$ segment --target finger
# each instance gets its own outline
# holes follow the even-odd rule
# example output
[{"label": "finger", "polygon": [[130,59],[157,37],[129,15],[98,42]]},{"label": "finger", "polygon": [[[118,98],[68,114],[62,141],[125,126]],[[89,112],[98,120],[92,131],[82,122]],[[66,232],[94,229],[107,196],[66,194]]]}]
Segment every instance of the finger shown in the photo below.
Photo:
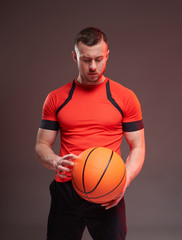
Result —
[{"label": "finger", "polygon": [[101,204],[101,206],[106,206],[111,204],[116,201],[114,200],[110,200],[112,201],[106,202]]},{"label": "finger", "polygon": [[105,209],[109,207],[111,204],[112,203],[107,203],[109,204],[102,204],[101,206],[105,208]]},{"label": "finger", "polygon": [[71,169],[62,165],[58,165],[57,168],[58,171],[63,172],[70,172],[71,170]]},{"label": "finger", "polygon": [[68,167],[66,166],[71,166],[71,168],[74,164],[75,163],[71,160],[67,160],[61,159],[57,162],[57,166]]},{"label": "finger", "polygon": [[64,160],[61,159],[57,164],[56,169],[57,170],[60,172],[66,171],[64,172],[70,172],[70,167],[69,169],[66,165],[65,167]]},{"label": "finger", "polygon": [[58,162],[56,167],[56,171],[57,170],[60,172],[70,172],[71,171],[74,164],[74,162],[71,162],[66,160],[62,160]]},{"label": "finger", "polygon": [[117,198],[117,200],[113,200],[109,202],[101,204],[101,206],[105,207],[106,210],[117,205],[119,202],[121,198]]},{"label": "finger", "polygon": [[78,158],[78,156],[76,156],[76,155],[71,153],[71,154],[64,155],[62,158],[65,159],[70,160]]},{"label": "finger", "polygon": [[106,206],[110,204],[111,203],[104,203],[100,205],[104,207]]},{"label": "finger", "polygon": [[74,164],[74,162],[70,160],[62,160],[62,166],[66,166],[64,167],[71,166],[71,168]]},{"label": "finger", "polygon": [[106,211],[107,210],[117,205],[116,202],[115,204],[111,204],[105,207]]},{"label": "finger", "polygon": [[112,202],[105,204],[101,205],[104,207],[105,207],[106,210],[108,210],[108,209],[113,207],[117,205],[119,203],[115,201],[112,201]]},{"label": "finger", "polygon": [[57,176],[61,178],[63,178],[68,177],[63,173],[61,173],[57,172]]}]

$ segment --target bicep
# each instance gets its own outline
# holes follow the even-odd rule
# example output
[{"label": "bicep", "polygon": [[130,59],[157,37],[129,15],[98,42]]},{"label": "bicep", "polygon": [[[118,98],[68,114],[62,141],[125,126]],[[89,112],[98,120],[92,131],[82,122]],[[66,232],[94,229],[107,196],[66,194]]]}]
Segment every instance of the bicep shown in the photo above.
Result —
[{"label": "bicep", "polygon": [[40,144],[44,144],[50,147],[52,147],[54,143],[57,136],[58,131],[43,129],[39,128],[37,135],[37,138],[36,145]]},{"label": "bicep", "polygon": [[129,132],[124,132],[124,135],[128,144],[130,146],[130,150],[132,148],[141,148],[145,149],[145,141],[144,132],[144,128],[142,129],[137,131]]}]

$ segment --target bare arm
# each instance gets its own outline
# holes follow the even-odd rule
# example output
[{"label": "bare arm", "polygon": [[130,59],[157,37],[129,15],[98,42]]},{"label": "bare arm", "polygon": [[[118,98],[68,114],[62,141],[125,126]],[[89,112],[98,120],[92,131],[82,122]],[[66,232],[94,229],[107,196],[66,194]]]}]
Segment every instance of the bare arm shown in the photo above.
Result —
[{"label": "bare arm", "polygon": [[129,155],[128,156],[126,160],[126,168],[127,174],[126,187],[128,187],[132,180],[138,175],[142,168],[144,162],[145,154],[145,146],[144,129],[141,130],[133,132],[126,132],[125,135],[126,140],[129,145],[130,149]]},{"label": "bare arm", "polygon": [[[67,167],[70,166],[72,167],[74,164],[72,160],[76,158],[77,157],[73,154],[69,154],[62,157],[56,155],[52,149],[52,147],[54,143],[57,136],[57,131],[48,130],[44,129],[39,129],[38,131],[36,144],[35,148],[36,156],[37,160],[44,166],[49,169],[53,170],[57,170],[63,172],[68,172],[71,170]],[[63,174],[59,174],[60,177],[65,177],[65,175]]]},{"label": "bare arm", "polygon": [[120,197],[115,200],[111,201],[110,203],[102,204],[106,209],[108,209],[112,207],[117,205],[124,195],[126,189],[134,178],[139,174],[143,165],[145,156],[145,146],[144,129],[141,130],[133,132],[125,132],[125,137],[128,144],[130,148],[130,151],[125,163],[126,167],[127,174],[126,183],[122,193],[121,193]]}]

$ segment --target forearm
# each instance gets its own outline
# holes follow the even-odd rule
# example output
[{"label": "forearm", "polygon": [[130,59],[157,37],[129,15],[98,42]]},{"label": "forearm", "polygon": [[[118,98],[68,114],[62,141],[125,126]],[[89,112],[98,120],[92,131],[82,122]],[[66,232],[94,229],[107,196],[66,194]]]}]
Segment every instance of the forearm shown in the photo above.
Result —
[{"label": "forearm", "polygon": [[126,164],[125,162],[127,174],[126,187],[130,186],[129,185],[137,175],[138,175],[142,168],[144,162],[145,154],[145,147],[144,146],[140,147],[136,147],[132,149],[130,149],[130,152],[126,160]]},{"label": "forearm", "polygon": [[52,147],[50,147],[43,143],[38,143],[35,148],[36,156],[37,160],[45,167],[51,170],[56,170],[56,165],[58,161],[59,156],[55,154],[51,148]]}]

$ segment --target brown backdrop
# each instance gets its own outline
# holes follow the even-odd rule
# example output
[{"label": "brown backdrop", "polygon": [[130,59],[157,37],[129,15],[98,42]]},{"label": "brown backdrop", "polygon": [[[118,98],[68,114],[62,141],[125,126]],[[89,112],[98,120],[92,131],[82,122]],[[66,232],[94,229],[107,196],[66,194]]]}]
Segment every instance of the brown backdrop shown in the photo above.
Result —
[{"label": "brown backdrop", "polygon": [[[181,29],[182,17],[182,6],[181,1],[159,1],[132,0],[126,1],[53,1],[2,1],[1,8],[1,163],[1,228],[0,239],[5,240],[13,239],[40,240],[45,239],[46,225],[50,200],[48,188],[50,182],[53,178],[54,173],[42,167],[35,159],[34,149],[36,133],[40,123],[42,104],[48,92],[72,80],[77,74],[77,69],[72,59],[71,53],[75,34],[83,28],[89,26],[95,26],[100,28],[108,35],[110,52],[106,75],[112,79],[135,91],[142,105],[146,136],[146,159],[142,172],[126,191],[127,220],[128,224],[128,240],[137,239],[179,239],[182,234],[182,213],[181,171],[182,167],[181,150],[181,126],[182,50],[182,33]],[[124,160],[128,151],[125,141],[122,150]],[[86,230],[83,239],[87,240],[91,238]],[[55,151],[59,149],[57,141]]]}]

